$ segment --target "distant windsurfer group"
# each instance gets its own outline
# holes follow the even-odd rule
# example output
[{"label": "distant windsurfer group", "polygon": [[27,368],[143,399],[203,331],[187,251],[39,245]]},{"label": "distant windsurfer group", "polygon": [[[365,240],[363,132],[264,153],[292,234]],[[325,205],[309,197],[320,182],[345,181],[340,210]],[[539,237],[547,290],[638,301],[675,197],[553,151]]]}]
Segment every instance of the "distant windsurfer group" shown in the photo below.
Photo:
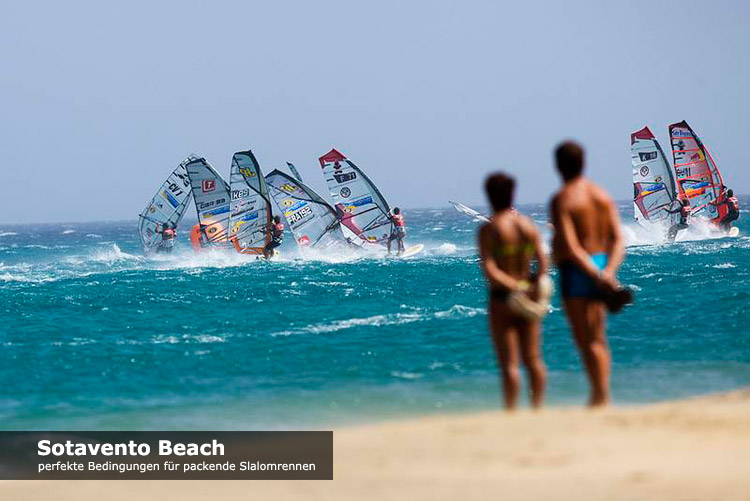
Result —
[{"label": "distant windsurfer group", "polygon": [[680,232],[686,230],[694,219],[705,221],[718,231],[728,233],[732,232],[732,223],[740,216],[739,203],[732,190],[725,185],[721,172],[703,143],[687,122],[683,121],[669,125],[673,162],[671,166],[658,142],[648,126],[631,134],[631,151],[634,193],[634,216],[637,221],[650,229],[657,225],[663,227],[667,241],[673,242]]},{"label": "distant windsurfer group", "polygon": [[[257,160],[250,150],[234,153],[228,184],[206,159],[195,155],[189,156],[170,174],[140,216],[139,232],[145,253],[170,253],[174,246],[177,226],[183,217],[191,199],[195,201],[198,223],[191,229],[190,242],[195,250],[232,248],[239,253],[271,258],[282,243],[285,227],[282,214],[300,249],[314,249],[330,253],[345,249],[382,248],[390,255],[392,243],[396,243],[396,255],[401,256],[406,250],[404,243],[406,232],[404,214],[397,206],[392,210],[374,183],[352,162],[334,148],[318,159],[328,186],[333,205],[327,202],[304,183],[294,164],[287,163],[293,177],[277,169],[264,176]],[[280,214],[274,214],[274,204]]]}]

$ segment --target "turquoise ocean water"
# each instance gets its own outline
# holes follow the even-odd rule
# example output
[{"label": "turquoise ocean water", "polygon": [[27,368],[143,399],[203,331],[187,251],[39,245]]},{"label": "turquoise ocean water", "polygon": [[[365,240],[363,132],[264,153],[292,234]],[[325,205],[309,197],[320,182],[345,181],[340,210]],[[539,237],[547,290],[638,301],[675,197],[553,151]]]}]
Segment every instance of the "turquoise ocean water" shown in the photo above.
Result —
[{"label": "turquoise ocean water", "polygon": [[[433,412],[454,412],[499,407],[497,371],[487,331],[486,294],[474,242],[476,225],[450,208],[407,210],[408,244],[425,243],[426,251],[412,258],[400,260],[379,257],[296,260],[288,236],[279,262],[254,261],[232,254],[190,252],[183,224],[178,251],[173,256],[145,259],[139,248],[135,220],[123,222],[0,226],[0,350],[0,428],[5,429],[271,429],[319,428]],[[750,384],[750,229],[744,212],[740,238],[705,239],[699,231],[674,245],[658,245],[656,237],[627,223],[628,255],[620,279],[637,287],[637,305],[610,319],[609,336],[614,358],[613,392],[616,403],[639,403],[731,389]],[[544,326],[544,355],[550,371],[548,403],[555,405],[585,403],[587,389],[557,297]],[[543,205],[520,207],[543,225],[546,217]],[[623,218],[630,221],[632,209],[623,203]]]}]

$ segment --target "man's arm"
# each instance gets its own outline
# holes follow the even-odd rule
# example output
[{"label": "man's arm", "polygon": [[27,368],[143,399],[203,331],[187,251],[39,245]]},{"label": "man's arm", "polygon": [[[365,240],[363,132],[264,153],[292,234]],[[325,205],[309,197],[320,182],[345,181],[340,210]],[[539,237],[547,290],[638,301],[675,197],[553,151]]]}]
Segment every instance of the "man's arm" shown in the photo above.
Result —
[{"label": "man's arm", "polygon": [[479,233],[479,242],[480,254],[482,261],[482,266],[485,276],[493,287],[499,287],[509,290],[516,290],[519,286],[519,282],[501,269],[497,264],[491,251],[492,237],[491,231],[494,231],[489,223],[482,226]]},{"label": "man's arm", "polygon": [[581,244],[577,236],[572,218],[567,209],[560,202],[558,198],[554,198],[552,205],[552,223],[562,245],[563,249],[572,263],[578,267],[583,272],[596,280],[599,279],[600,270],[594,264],[590,256],[585,250]]}]

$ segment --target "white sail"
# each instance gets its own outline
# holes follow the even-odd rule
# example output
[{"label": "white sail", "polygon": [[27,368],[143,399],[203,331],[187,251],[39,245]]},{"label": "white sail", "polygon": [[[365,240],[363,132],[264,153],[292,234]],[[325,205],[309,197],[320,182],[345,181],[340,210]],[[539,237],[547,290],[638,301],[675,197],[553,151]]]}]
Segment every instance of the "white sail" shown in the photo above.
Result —
[{"label": "white sail", "polygon": [[462,214],[466,215],[479,222],[488,222],[490,221],[488,217],[473,209],[463,204],[457,202],[449,201],[456,211]]},{"label": "white sail", "polygon": [[391,233],[393,224],[390,215],[390,207],[375,185],[356,165],[335,149],[320,157],[319,161],[324,173],[337,214],[342,225],[349,230],[364,243],[385,243]]},{"label": "white sail", "polygon": [[164,182],[139,217],[139,233],[144,252],[149,253],[156,251],[162,243],[161,231],[166,224],[176,227],[182,218],[191,199],[192,191],[186,168],[187,163],[197,158],[191,155],[180,163]]},{"label": "white sail", "polygon": [[324,248],[341,244],[346,245],[346,240],[342,232],[335,210],[310,188],[292,177],[277,169],[265,176],[271,196],[282,211],[298,245],[303,248],[309,247]]},{"label": "white sail", "polygon": [[267,185],[257,161],[252,152],[248,151],[238,152],[233,155],[230,176],[230,188],[231,194],[229,224],[230,239],[234,247],[238,252],[246,254],[261,254],[271,238],[269,228],[272,218],[272,210]]},{"label": "white sail", "polygon": [[644,128],[631,134],[631,158],[634,193],[634,217],[640,223],[646,225],[657,222],[673,225],[679,218],[679,206],[677,202],[677,188],[672,170],[664,153],[655,137],[648,127]]},{"label": "white sail", "polygon": [[186,170],[190,180],[196,207],[201,233],[210,246],[227,246],[230,206],[229,186],[224,180],[203,157],[197,157],[186,163]]}]

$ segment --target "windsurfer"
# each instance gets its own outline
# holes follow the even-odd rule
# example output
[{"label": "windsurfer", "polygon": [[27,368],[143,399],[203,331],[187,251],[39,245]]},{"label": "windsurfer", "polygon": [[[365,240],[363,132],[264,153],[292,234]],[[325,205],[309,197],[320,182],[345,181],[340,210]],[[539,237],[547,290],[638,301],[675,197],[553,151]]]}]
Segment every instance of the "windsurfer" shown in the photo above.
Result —
[{"label": "windsurfer", "polygon": [[406,234],[405,227],[405,219],[399,207],[395,207],[390,218],[393,224],[391,233],[388,238],[387,243],[387,250],[389,255],[391,252],[391,242],[396,239],[397,245],[397,255],[400,256],[405,250],[405,246],[403,240]]},{"label": "windsurfer", "polygon": [[679,222],[671,226],[668,231],[667,240],[673,243],[679,231],[688,228],[690,223],[691,211],[689,199],[685,198],[680,201],[678,208],[674,210],[664,209],[671,214],[680,214],[680,218]]},{"label": "windsurfer", "polygon": [[515,183],[513,179],[503,174],[494,174],[486,180],[485,188],[494,212],[490,221],[482,226],[479,232],[479,244],[483,270],[489,284],[490,294],[489,310],[491,331],[500,367],[505,406],[509,411],[516,407],[520,388],[519,355],[528,372],[531,390],[531,405],[536,408],[542,405],[544,395],[546,372],[541,353],[541,341],[540,318],[528,318],[513,308],[511,299],[516,295],[526,295],[532,299],[537,299],[539,282],[531,274],[531,260],[537,260],[536,277],[546,276],[547,258],[541,247],[539,233],[532,221],[512,210],[511,205]]},{"label": "windsurfer", "polygon": [[163,223],[160,233],[162,238],[162,240],[158,248],[158,252],[171,253],[173,249],[177,234],[176,233],[176,225],[170,225],[170,223]]},{"label": "windsurfer", "polygon": [[554,231],[553,252],[560,274],[563,303],[575,341],[581,354],[588,374],[591,390],[589,405],[598,406],[607,404],[610,399],[609,383],[611,367],[611,358],[606,337],[605,318],[606,307],[614,312],[632,299],[630,292],[620,287],[616,277],[617,272],[624,258],[624,248],[617,207],[605,190],[584,177],[584,149],[574,142],[564,142],[555,151],[557,168],[563,180],[563,187],[556,193],[551,202],[551,214]]},{"label": "windsurfer", "polygon": [[717,205],[726,204],[727,208],[727,213],[718,225],[725,231],[729,231],[731,227],[731,223],[739,218],[740,215],[739,202],[732,189],[728,189],[721,202],[718,202]]},{"label": "windsurfer", "polygon": [[271,237],[271,241],[264,247],[263,252],[264,258],[269,259],[273,254],[275,248],[281,245],[283,238],[284,225],[281,220],[280,215],[274,216],[272,223],[268,227]]}]

